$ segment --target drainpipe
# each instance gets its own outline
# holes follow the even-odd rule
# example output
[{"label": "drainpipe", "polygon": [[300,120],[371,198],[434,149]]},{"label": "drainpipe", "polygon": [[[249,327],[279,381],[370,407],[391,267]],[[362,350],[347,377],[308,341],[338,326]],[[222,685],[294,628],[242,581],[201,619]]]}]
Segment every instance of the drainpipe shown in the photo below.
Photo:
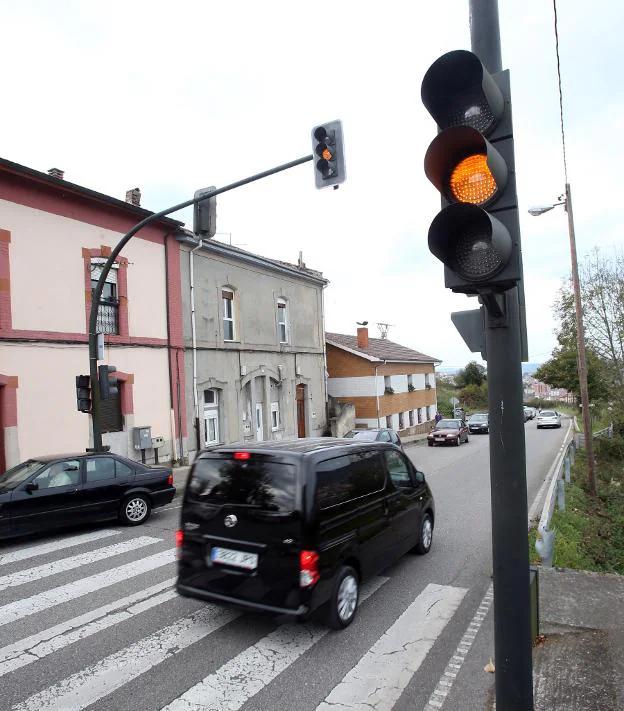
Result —
[{"label": "drainpipe", "polygon": [[380,417],[379,412],[380,408],[379,399],[377,375],[378,365],[376,365],[375,368],[375,376],[376,398],[376,405],[377,423],[377,427],[380,427]]},{"label": "drainpipe", "polygon": [[197,246],[190,250],[189,257],[190,285],[191,317],[192,343],[193,382],[194,421],[196,440],[196,452],[201,448],[200,440],[199,417],[199,412],[197,386],[197,347],[196,328],[195,309],[194,286],[194,253],[203,246],[203,240],[199,239]]}]

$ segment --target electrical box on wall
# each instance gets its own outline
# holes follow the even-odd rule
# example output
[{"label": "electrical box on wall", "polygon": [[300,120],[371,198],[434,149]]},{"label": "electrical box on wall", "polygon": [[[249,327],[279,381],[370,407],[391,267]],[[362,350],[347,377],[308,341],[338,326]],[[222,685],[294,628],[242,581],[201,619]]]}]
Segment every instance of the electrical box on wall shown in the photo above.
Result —
[{"label": "electrical box on wall", "polygon": [[133,427],[133,441],[134,449],[137,450],[151,449],[152,447],[151,426]]},{"label": "electrical box on wall", "polygon": [[164,437],[160,436],[156,436],[156,437],[151,438],[152,448],[156,449],[164,447]]}]

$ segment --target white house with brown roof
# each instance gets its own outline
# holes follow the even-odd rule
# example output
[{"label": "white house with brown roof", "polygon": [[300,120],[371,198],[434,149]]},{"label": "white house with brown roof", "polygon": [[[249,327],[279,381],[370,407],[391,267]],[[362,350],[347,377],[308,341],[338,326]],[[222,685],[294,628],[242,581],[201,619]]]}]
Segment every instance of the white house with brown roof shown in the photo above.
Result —
[{"label": "white house with brown roof", "polygon": [[325,333],[328,377],[328,395],[343,403],[353,403],[356,411],[356,426],[367,427],[389,427],[406,435],[421,433],[430,429],[437,410],[437,403],[435,383],[435,366],[440,364],[440,360],[385,339],[369,338],[367,327],[360,327],[356,336],[333,333]]}]

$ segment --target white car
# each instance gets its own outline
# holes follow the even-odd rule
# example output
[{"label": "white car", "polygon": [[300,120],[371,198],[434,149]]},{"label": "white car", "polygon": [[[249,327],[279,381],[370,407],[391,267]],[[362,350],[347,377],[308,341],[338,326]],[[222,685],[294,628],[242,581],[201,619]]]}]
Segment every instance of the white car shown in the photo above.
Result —
[{"label": "white car", "polygon": [[543,410],[538,413],[537,418],[537,429],[549,427],[561,428],[561,415],[557,411],[551,410]]}]

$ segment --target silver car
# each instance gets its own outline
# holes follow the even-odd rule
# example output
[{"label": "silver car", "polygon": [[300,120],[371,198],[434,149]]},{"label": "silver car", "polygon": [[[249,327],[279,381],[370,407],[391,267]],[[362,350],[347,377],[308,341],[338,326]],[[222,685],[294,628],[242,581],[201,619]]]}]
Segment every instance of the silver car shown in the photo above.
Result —
[{"label": "silver car", "polygon": [[557,411],[551,410],[543,410],[538,413],[537,418],[537,429],[549,427],[561,428],[561,415]]}]

